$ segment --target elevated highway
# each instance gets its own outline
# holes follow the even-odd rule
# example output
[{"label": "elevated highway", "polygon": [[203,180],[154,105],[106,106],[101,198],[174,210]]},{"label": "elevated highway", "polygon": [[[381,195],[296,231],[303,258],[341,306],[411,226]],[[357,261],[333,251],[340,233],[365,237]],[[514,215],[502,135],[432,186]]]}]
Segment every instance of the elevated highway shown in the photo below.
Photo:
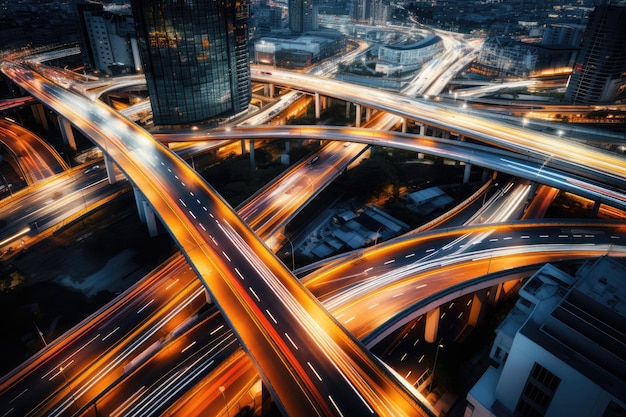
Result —
[{"label": "elevated highway", "polygon": [[[158,134],[154,136],[163,142],[223,140],[246,138],[251,139],[273,138],[280,139],[326,139],[367,144],[408,150],[446,158],[499,171],[547,185],[622,209],[626,209],[626,193],[624,189],[625,181],[617,181],[612,176],[598,175],[588,167],[584,167],[575,162],[546,160],[532,156],[521,156],[513,152],[466,142],[388,131],[379,131],[363,128],[319,126],[256,126],[212,130],[211,132],[175,134]],[[603,153],[608,159],[615,158],[616,164],[620,160],[618,156]]]},{"label": "elevated highway", "polygon": [[405,385],[335,320],[268,249],[221,198],[179,158],[154,140],[150,134],[101,103],[94,102],[60,87],[26,66],[4,61],[2,71],[35,97],[65,117],[81,132],[92,139],[120,168],[134,185],[138,188],[169,230],[259,370],[282,410],[291,415],[345,415],[348,411],[362,415],[431,415],[429,409],[418,401],[414,392]]},{"label": "elevated highway", "polygon": [[281,70],[266,71],[252,66],[251,74],[254,81],[270,83],[335,98],[388,112],[410,120],[450,132],[456,136],[472,139],[526,156],[530,156],[544,160],[548,165],[557,161],[578,166],[582,169],[588,169],[604,175],[615,185],[621,185],[626,179],[626,159],[619,155],[614,154],[557,136],[528,130],[463,112],[461,108],[454,108],[431,102],[402,97],[387,91],[342,82],[330,79],[319,79],[311,75]]}]

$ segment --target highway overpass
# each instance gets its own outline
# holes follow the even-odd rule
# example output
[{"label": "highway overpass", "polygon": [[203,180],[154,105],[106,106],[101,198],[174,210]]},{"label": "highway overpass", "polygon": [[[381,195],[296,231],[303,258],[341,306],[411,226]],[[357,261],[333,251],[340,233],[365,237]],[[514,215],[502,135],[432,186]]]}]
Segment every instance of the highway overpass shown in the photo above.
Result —
[{"label": "highway overpass", "polygon": [[282,410],[291,415],[342,415],[348,411],[362,415],[431,415],[429,408],[417,400],[416,393],[404,384],[335,320],[292,274],[268,249],[209,185],[178,157],[154,140],[152,136],[102,103],[90,101],[84,97],[60,87],[27,66],[4,61],[2,71],[12,80],[67,119],[73,126],[95,142],[120,168],[141,193],[169,230],[252,359]]}]

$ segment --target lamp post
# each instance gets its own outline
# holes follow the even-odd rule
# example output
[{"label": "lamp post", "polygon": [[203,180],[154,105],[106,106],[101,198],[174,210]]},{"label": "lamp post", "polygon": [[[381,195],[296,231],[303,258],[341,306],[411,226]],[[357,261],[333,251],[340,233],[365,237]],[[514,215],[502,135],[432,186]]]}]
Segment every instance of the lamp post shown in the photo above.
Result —
[{"label": "lamp post", "polygon": [[33,320],[33,323],[37,331],[37,332],[42,340],[45,346],[47,347],[47,343],[42,332],[40,330],[35,322]]},{"label": "lamp post", "polygon": [[382,225],[377,229],[375,237],[374,243],[373,247],[374,246],[376,245],[378,240],[378,236],[380,231],[384,226]]},{"label": "lamp post", "polygon": [[225,387],[223,386],[219,386],[219,390],[221,393],[224,400],[225,405],[227,413],[227,416],[230,417],[228,405],[228,401],[227,400],[224,391],[225,393]]},{"label": "lamp post", "polygon": [[12,185],[8,183],[8,182],[4,175],[2,175],[2,177],[10,193],[10,196],[14,195],[12,193]]},{"label": "lamp post", "polygon": [[484,206],[485,204],[487,195],[489,191],[492,187],[497,187],[498,185],[497,181],[496,183],[493,183],[485,192],[484,197],[483,195],[483,200],[482,205]]},{"label": "lamp post", "polygon": [[[68,388],[70,392],[71,397],[75,407],[76,407],[78,411],[80,408],[79,408],[71,386],[67,377],[64,371],[64,367],[60,365],[59,370],[63,377]],[[47,347],[48,345],[44,337],[44,335],[42,331],[38,328],[37,324],[33,321],[33,323],[37,331],[45,346]]]},{"label": "lamp post", "polygon": [[68,164],[68,168],[69,170],[72,166],[69,155],[62,151],[58,153],[63,156],[64,159],[67,159]]},{"label": "lamp post", "polygon": [[432,388],[434,380],[435,375],[435,371],[438,357],[438,353],[440,349],[444,347],[443,344],[439,343],[438,343],[436,351],[432,374],[429,390],[429,392],[432,392]]}]

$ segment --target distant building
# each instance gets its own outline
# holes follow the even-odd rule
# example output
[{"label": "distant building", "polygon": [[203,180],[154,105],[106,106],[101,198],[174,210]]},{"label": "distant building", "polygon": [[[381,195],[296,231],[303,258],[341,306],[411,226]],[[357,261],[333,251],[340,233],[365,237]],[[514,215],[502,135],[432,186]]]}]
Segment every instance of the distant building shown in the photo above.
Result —
[{"label": "distant building", "polygon": [[413,40],[382,46],[378,50],[378,57],[379,61],[376,64],[376,71],[388,75],[399,74],[419,69],[423,64],[431,59],[443,50],[443,40],[438,36],[430,35],[425,38],[418,41]]},{"label": "distant building", "polygon": [[472,70],[489,77],[500,78],[523,77],[527,76],[534,71],[537,61],[537,52],[534,46],[526,44],[518,40],[509,37],[499,36],[487,38],[482,47],[478,58],[474,64]]},{"label": "distant building", "polygon": [[414,192],[407,195],[407,208],[423,216],[428,215],[436,211],[444,209],[454,202],[453,198],[444,192],[441,188],[436,186]]},{"label": "distant building", "polygon": [[346,45],[346,37],[338,31],[328,29],[310,32],[293,39],[286,39],[267,37],[261,39],[254,44],[254,52],[255,62],[260,64],[273,65],[288,68],[303,68],[321,60],[331,56]]},{"label": "distant building", "polygon": [[126,14],[118,14],[105,11],[102,4],[94,3],[78,4],[78,9],[81,31],[81,49],[84,59],[91,67],[105,72],[111,75],[141,71],[141,62],[137,45],[136,32],[133,18],[130,12]]},{"label": "distant building", "polygon": [[371,14],[372,3],[371,0],[349,0],[349,15],[353,20],[360,21],[369,21]]},{"label": "distant building", "polygon": [[138,32],[138,40],[148,87],[155,125],[188,125],[235,115],[247,110],[251,97],[251,86],[248,45],[248,26],[249,2],[230,0],[220,2],[209,0],[182,1],[172,0],[132,0],[131,4]]},{"label": "distant building", "polygon": [[582,46],[577,59],[566,91],[565,100],[575,104],[585,105],[615,102],[618,98],[626,98],[626,4],[614,5],[609,2],[597,6],[590,16],[584,36]]},{"label": "distant building", "polygon": [[274,29],[278,29],[282,28],[283,23],[282,14],[282,10],[280,7],[270,6],[264,1],[263,1],[258,4],[253,5],[252,10],[255,22],[257,27],[261,28]]},{"label": "distant building", "polygon": [[318,29],[318,18],[317,20],[318,11],[317,6],[313,0],[288,0],[288,13],[289,29],[293,32],[298,34]]},{"label": "distant building", "polygon": [[579,48],[581,44],[585,26],[578,24],[551,24],[546,26],[542,35],[541,44],[554,47],[558,46],[560,47]]},{"label": "distant building", "polygon": [[524,284],[519,293],[519,299],[514,308],[498,328],[490,354],[493,363],[468,393],[465,417],[496,417],[525,416],[560,417],[564,416],[613,417],[626,415],[626,304],[626,265],[617,259],[604,257],[585,263],[573,277],[548,263]]}]

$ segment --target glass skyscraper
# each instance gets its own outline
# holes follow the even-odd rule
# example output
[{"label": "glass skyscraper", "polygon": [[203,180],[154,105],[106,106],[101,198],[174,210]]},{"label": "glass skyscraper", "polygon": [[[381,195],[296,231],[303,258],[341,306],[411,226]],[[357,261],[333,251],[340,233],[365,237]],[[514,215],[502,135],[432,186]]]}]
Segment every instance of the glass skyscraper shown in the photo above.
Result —
[{"label": "glass skyscraper", "polygon": [[613,1],[606,1],[596,7],[590,16],[573,72],[564,98],[571,103],[587,105],[591,104],[610,103],[626,95],[626,7],[623,2]]},{"label": "glass skyscraper", "polygon": [[131,4],[137,28],[139,45],[151,103],[155,125],[189,125],[232,115],[247,110],[251,97],[251,87],[248,49],[247,45],[249,5],[249,0],[132,0]]}]

